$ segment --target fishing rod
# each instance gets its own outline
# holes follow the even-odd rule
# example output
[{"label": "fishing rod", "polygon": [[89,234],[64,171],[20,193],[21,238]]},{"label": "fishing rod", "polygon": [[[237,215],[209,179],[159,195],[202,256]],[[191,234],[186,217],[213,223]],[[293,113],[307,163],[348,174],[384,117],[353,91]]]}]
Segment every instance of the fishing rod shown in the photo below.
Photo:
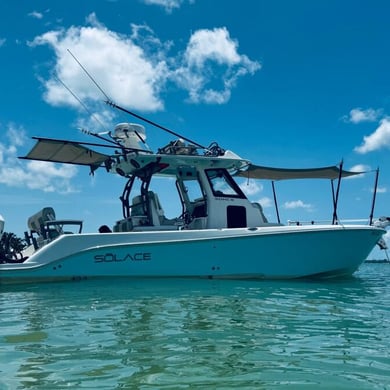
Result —
[{"label": "fishing rod", "polygon": [[[60,79],[58,75],[54,75],[58,82],[62,84],[62,85],[78,102],[91,117],[92,118],[110,135],[110,131],[107,131],[103,123],[93,114],[79,97]],[[81,128],[82,129],[80,130],[86,134],[91,135],[104,141],[119,146],[118,142],[112,140],[101,136],[99,133],[94,132]]]},{"label": "fishing rod", "polygon": [[106,93],[104,91],[94,79],[87,70],[80,62],[77,58],[70,50],[71,49],[67,49],[67,50],[69,53],[81,68],[87,75],[90,79],[100,91],[104,96],[105,96],[106,100],[110,100],[110,99]]},{"label": "fishing rod", "polygon": [[207,149],[206,147],[192,140],[161,125],[137,114],[116,104],[110,100],[106,100],[105,103],[110,106],[122,111],[139,119],[154,126],[163,130],[171,134],[189,142],[196,146],[203,149]]},{"label": "fishing rod", "polygon": [[[68,48],[67,50],[69,53],[81,68],[95,85],[100,91],[106,99],[105,102],[108,105],[126,113],[151,125],[169,133],[186,141],[191,143],[200,148],[204,149],[208,149],[208,148],[190,139],[163,126],[159,125],[159,124],[137,114],[114,103],[99,85],[96,81],[92,76],[71,51]],[[140,139],[142,138],[137,134]]]},{"label": "fishing rod", "polygon": [[[82,132],[88,135],[91,135],[95,137],[103,140],[109,143],[122,147],[119,142],[114,139],[116,138],[111,135],[111,131],[107,130],[102,122],[98,118],[95,114],[91,112],[81,99],[57,76],[59,75],[54,75],[58,82],[60,82],[63,86],[79,103],[91,117],[97,122],[98,122],[105,132],[105,134],[109,134],[112,139],[110,139],[103,137],[99,133],[93,132],[83,128],[80,128]],[[137,131],[134,131],[139,140],[149,149],[150,149],[143,138],[139,134]]]}]

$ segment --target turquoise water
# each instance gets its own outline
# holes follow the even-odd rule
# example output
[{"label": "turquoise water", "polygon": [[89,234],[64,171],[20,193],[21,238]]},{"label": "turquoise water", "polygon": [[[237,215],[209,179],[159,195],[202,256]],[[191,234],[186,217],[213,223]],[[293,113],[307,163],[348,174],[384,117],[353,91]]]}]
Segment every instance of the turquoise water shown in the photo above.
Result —
[{"label": "turquoise water", "polygon": [[129,280],[94,281],[11,287],[0,286],[0,389],[201,389],[385,389],[390,387],[390,264],[365,264],[354,278],[335,282],[273,282],[194,280],[133,281]]}]

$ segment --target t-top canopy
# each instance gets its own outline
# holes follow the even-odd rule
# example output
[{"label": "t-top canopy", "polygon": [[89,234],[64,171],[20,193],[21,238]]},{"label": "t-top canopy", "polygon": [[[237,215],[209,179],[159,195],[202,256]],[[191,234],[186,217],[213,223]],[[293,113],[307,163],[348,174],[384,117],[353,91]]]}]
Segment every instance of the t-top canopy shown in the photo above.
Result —
[{"label": "t-top canopy", "polygon": [[54,162],[65,163],[90,166],[92,170],[98,168],[103,162],[109,158],[109,156],[92,150],[84,146],[77,142],[33,137],[38,140],[36,144],[26,156],[20,158],[27,159]]},{"label": "t-top canopy", "polygon": [[261,166],[250,164],[247,170],[236,173],[235,176],[257,179],[279,180],[298,179],[338,179],[341,171],[341,177],[348,177],[364,173],[366,172],[354,172],[342,170],[337,166],[324,167],[320,168],[297,169],[277,168]]},{"label": "t-top canopy", "polygon": [[[25,159],[74,164],[90,166],[93,171],[103,164],[111,156],[97,152],[84,146],[80,142],[34,137],[38,141],[26,156],[20,158]],[[249,164],[247,169],[238,171],[234,176],[257,179],[279,180],[298,179],[338,179],[341,172],[341,177],[348,177],[364,173],[366,172],[354,172],[341,170],[339,166],[334,166],[318,168],[298,169],[278,168],[261,166],[253,164]],[[91,144],[87,143],[87,145],[97,145]]]}]

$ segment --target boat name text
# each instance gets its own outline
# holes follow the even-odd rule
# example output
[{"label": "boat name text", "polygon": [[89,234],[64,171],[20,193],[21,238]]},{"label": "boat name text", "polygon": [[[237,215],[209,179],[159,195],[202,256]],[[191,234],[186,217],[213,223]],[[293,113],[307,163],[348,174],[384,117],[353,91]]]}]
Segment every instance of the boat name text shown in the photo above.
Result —
[{"label": "boat name text", "polygon": [[121,257],[113,253],[108,253],[97,255],[94,256],[94,259],[95,263],[110,262],[114,262],[135,261],[150,261],[152,256],[151,253],[147,252],[140,252],[138,253],[130,254],[128,253]]}]

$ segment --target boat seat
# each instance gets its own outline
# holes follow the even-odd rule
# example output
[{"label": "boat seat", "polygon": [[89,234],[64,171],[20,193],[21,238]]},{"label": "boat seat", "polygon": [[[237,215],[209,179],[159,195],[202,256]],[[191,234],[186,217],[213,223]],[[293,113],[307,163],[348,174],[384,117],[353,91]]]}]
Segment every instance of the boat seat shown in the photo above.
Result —
[{"label": "boat seat", "polygon": [[152,221],[153,225],[160,225],[163,220],[164,216],[164,211],[161,205],[157,194],[152,191],[148,192],[149,201],[149,205],[151,213]]},{"label": "boat seat", "polygon": [[[164,214],[164,211],[162,207],[157,194],[152,191],[148,191],[148,198],[149,206],[151,221],[150,220],[151,225],[156,226],[169,225],[173,225],[178,221],[175,219],[167,219]],[[131,217],[148,217],[146,208],[144,204],[142,195],[138,195],[133,198],[132,202]]]},{"label": "boat seat", "polygon": [[[152,191],[148,191],[149,200],[149,204],[152,216],[153,225],[156,226],[164,226],[175,225],[175,230],[177,227],[177,222],[178,222],[176,218],[170,219],[166,218],[165,215],[164,211],[162,207],[157,194]],[[169,229],[168,226],[167,229]]]},{"label": "boat seat", "polygon": [[143,195],[137,195],[139,196],[135,196],[132,200],[131,212],[131,216],[146,216],[146,210],[142,196]]}]

